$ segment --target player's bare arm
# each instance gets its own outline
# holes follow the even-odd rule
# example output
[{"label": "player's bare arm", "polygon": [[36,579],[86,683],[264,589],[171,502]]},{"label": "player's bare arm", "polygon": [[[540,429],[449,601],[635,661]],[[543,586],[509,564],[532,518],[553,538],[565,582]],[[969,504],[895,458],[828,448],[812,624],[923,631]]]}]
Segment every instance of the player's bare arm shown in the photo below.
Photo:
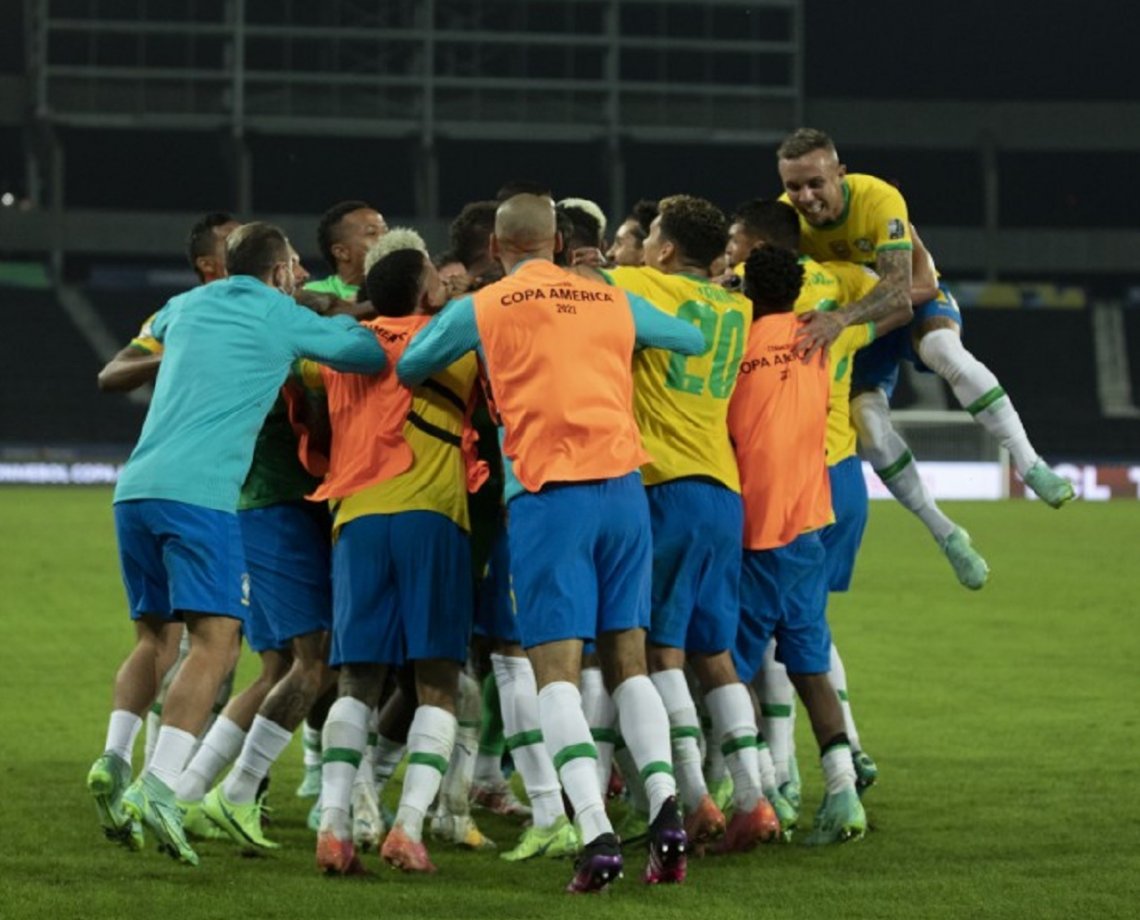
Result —
[{"label": "player's bare arm", "polygon": [[802,314],[802,324],[796,344],[796,352],[805,360],[809,360],[817,354],[825,352],[847,326],[874,322],[878,335],[908,323],[913,313],[910,294],[911,280],[911,253],[907,250],[884,250],[877,255],[876,272],[881,279],[867,296],[838,310],[826,312],[812,311]]},{"label": "player's bare arm", "polygon": [[161,353],[151,353],[131,345],[122,348],[100,371],[97,378],[98,388],[104,392],[128,392],[155,380],[161,360]]},{"label": "player's bare arm", "polygon": [[933,299],[938,294],[938,285],[937,274],[934,261],[932,256],[921,240],[916,229],[912,223],[910,231],[913,244],[912,261],[912,275],[910,296],[912,305],[917,305],[925,303]]}]

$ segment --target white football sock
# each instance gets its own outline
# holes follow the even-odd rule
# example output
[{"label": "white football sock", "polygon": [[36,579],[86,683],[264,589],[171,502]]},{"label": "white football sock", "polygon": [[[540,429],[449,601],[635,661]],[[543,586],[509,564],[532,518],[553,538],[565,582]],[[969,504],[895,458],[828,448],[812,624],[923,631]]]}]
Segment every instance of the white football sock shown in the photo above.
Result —
[{"label": "white football sock", "polygon": [[457,729],[448,767],[440,788],[440,804],[451,815],[468,815],[470,811],[470,790],[474,771],[481,720],[481,688],[465,671],[459,673],[458,695],[456,702]]},{"label": "white football sock", "polygon": [[616,710],[609,694],[605,688],[601,669],[597,667],[582,668],[579,682],[583,708],[598,754],[597,767],[600,784],[605,795],[609,787],[613,759],[614,745],[617,737],[616,726]]},{"label": "white football sock", "polygon": [[844,720],[846,733],[853,751],[860,751],[861,747],[849,700],[845,670],[842,660],[834,643],[832,643],[830,651],[830,670],[828,674],[828,678],[838,697]]},{"label": "white football sock", "polygon": [[412,841],[419,842],[422,838],[422,826],[425,813],[439,790],[443,776],[447,770],[457,731],[457,718],[449,712],[439,707],[420,705],[416,710],[408,735],[409,762],[405,772],[403,788],[395,823],[401,826]]},{"label": "white football sock", "polygon": [[913,454],[891,423],[889,405],[885,394],[880,389],[860,394],[851,400],[851,419],[858,432],[860,453],[872,466],[884,484],[895,498],[922,521],[937,541],[943,542],[957,526],[938,509],[929,491],[921,480]]},{"label": "white football sock", "polygon": [[237,758],[247,735],[239,726],[223,714],[205,735],[179,780],[176,792],[178,800],[185,802],[199,802],[214,783],[223,770]]},{"label": "white football sock", "polygon": [[856,775],[850,747],[845,744],[838,744],[832,746],[821,758],[821,764],[824,776],[827,794],[835,794],[844,790],[855,788]]},{"label": "white football sock", "polygon": [[311,727],[306,719],[302,724],[302,737],[303,765],[306,770],[321,768],[321,730]]},{"label": "white football sock", "polygon": [[170,788],[173,792],[197,742],[197,738],[187,731],[164,725],[159,733],[153,756],[148,767],[147,772]]},{"label": "white football sock", "polygon": [[346,696],[337,699],[329,709],[322,734],[322,784],[320,796],[322,831],[331,830],[340,839],[351,839],[350,813],[351,789],[367,743],[368,726],[371,708],[365,702]]},{"label": "white football sock", "polygon": [[790,780],[790,762],[794,749],[794,738],[795,691],[784,666],[775,659],[775,641],[771,640],[766,648],[761,669],[754,683],[761,701],[761,730],[768,744],[774,767],[777,786],[781,786]]},{"label": "white football sock", "polygon": [[705,694],[705,703],[713,722],[712,740],[721,749],[733,780],[733,802],[738,811],[751,812],[756,806],[762,794],[762,788],[757,745],[757,728],[750,695],[744,685],[738,682],[719,687]]},{"label": "white football sock", "polygon": [[667,713],[670,727],[671,751],[677,786],[681,793],[686,809],[695,809],[708,791],[702,771],[702,759],[698,742],[700,727],[695,704],[690,694],[688,684],[681,669],[668,669],[653,673],[650,678],[659,695]]},{"label": "white football sock", "polygon": [[506,744],[531,802],[533,820],[536,827],[549,827],[565,813],[558,776],[545,743],[539,720],[538,697],[534,672],[529,658],[506,656],[495,653],[490,656],[498,689]]},{"label": "white football sock", "polygon": [[104,750],[115,754],[122,759],[129,765],[132,760],[134,744],[143,723],[142,719],[134,713],[126,710],[115,710],[110,714]]},{"label": "white football sock", "polygon": [[255,718],[233,769],[227,777],[221,793],[233,804],[242,805],[254,802],[262,780],[267,776],[272,765],[288,745],[293,735],[291,731],[259,714]]},{"label": "white football sock", "polygon": [[381,794],[387,782],[392,776],[402,760],[407,750],[406,742],[396,741],[390,739],[378,732],[374,755],[373,768],[373,778],[379,792]]},{"label": "white football sock", "polygon": [[577,687],[565,680],[548,684],[538,692],[538,711],[546,748],[568,798],[573,806],[582,841],[587,844],[602,834],[612,833],[613,829],[605,810],[596,770],[596,753],[581,705],[581,698]]},{"label": "white football sock", "polygon": [[949,329],[937,329],[922,336],[918,347],[919,355],[923,362],[948,383],[961,405],[995,438],[1008,450],[1018,472],[1023,476],[1040,458],[1032,446],[1017,412],[994,374],[964,347],[959,332]]},{"label": "white football sock", "polygon": [[649,804],[647,795],[632,754],[619,734],[615,747],[614,758],[621,772],[629,799],[630,807],[640,815],[647,815],[649,810]]},{"label": "white football sock", "polygon": [[676,795],[677,790],[671,761],[670,724],[663,702],[652,681],[645,674],[626,679],[612,694],[618,713],[619,729],[633,757],[644,786],[649,805],[648,820],[653,821],[666,799]]}]

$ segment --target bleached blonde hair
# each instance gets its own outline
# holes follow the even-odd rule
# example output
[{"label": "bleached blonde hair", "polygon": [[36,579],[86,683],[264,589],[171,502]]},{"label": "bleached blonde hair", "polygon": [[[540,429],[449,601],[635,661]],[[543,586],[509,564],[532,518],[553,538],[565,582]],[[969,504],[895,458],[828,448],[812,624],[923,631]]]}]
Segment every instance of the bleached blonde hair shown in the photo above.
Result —
[{"label": "bleached blonde hair", "polygon": [[386,233],[371,247],[366,255],[364,263],[365,276],[379,260],[395,252],[402,250],[417,250],[423,253],[426,258],[430,256],[425,242],[419,233],[413,229],[405,227],[397,227],[391,229]]},{"label": "bleached blonde hair", "polygon": [[607,219],[605,214],[597,203],[591,200],[582,198],[571,197],[565,198],[557,202],[558,207],[577,208],[589,214],[597,220],[599,224],[599,236],[604,238],[607,224]]}]

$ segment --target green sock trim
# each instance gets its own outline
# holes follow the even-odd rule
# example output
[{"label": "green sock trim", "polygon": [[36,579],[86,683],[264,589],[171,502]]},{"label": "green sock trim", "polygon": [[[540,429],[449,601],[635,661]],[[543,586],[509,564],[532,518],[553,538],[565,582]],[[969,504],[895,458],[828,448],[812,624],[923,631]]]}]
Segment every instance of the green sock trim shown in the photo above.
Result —
[{"label": "green sock trim", "polygon": [[757,738],[753,735],[746,735],[731,739],[722,743],[721,748],[722,753],[726,758],[740,750],[757,746]]},{"label": "green sock trim", "polygon": [[1007,395],[1001,385],[990,390],[967,407],[966,410],[970,415],[975,416]]},{"label": "green sock trim", "polygon": [[553,763],[556,771],[560,771],[565,764],[571,760],[579,758],[586,758],[597,759],[597,751],[595,747],[592,743],[580,743],[565,747],[556,754],[553,759]]},{"label": "green sock trim", "polygon": [[652,775],[660,773],[665,773],[671,776],[675,775],[671,763],[660,761],[656,762],[651,762],[639,771],[640,778],[644,782]]},{"label": "green sock trim", "polygon": [[162,716],[163,706],[161,702],[155,702],[150,708],[151,713],[157,716]]},{"label": "green sock trim", "polygon": [[481,721],[477,720],[467,721],[463,721],[461,720],[457,722],[459,727],[468,728],[478,727],[481,725]]},{"label": "green sock trim", "polygon": [[607,743],[616,746],[620,738],[616,729],[601,727],[591,728],[591,735],[596,743]]},{"label": "green sock trim", "polygon": [[838,689],[837,692],[838,698],[843,702],[849,702],[849,697],[847,691],[844,689]]},{"label": "green sock trim", "polygon": [[543,743],[544,737],[541,729],[533,729],[517,733],[504,739],[507,751],[513,751],[518,748]]},{"label": "green sock trim", "polygon": [[789,704],[761,704],[761,715],[766,718],[788,718],[792,716],[793,707]]},{"label": "green sock trim", "polygon": [[914,461],[913,453],[908,449],[895,461],[885,468],[880,470],[874,470],[880,479],[885,483],[896,476],[910,464]]},{"label": "green sock trim", "polygon": [[367,744],[371,747],[375,747],[378,741],[378,732],[369,732],[367,739]]},{"label": "green sock trim", "polygon": [[442,775],[447,772],[449,761],[441,755],[423,752],[414,752],[409,755],[409,766],[417,765],[429,767],[435,769]]},{"label": "green sock trim", "polygon": [[688,738],[700,739],[702,733],[699,727],[695,726],[679,726],[670,728],[670,736],[672,740],[676,741],[677,739]]},{"label": "green sock trim", "polygon": [[757,739],[756,746],[757,750],[768,750],[769,746],[762,736],[758,736]]},{"label": "green sock trim", "polygon": [[479,754],[491,757],[497,757],[501,758],[506,748],[505,739],[499,744],[486,745],[480,744],[478,750]]},{"label": "green sock trim", "polygon": [[615,754],[626,749],[626,744],[624,738],[618,732],[614,745]]},{"label": "green sock trim", "polygon": [[338,748],[329,748],[322,751],[322,764],[335,763],[348,763],[355,767],[359,767],[362,757],[362,752],[354,749]]},{"label": "green sock trim", "polygon": [[318,735],[317,741],[311,741],[306,738],[302,738],[302,743],[303,749],[307,751],[320,752],[322,749],[322,745]]}]

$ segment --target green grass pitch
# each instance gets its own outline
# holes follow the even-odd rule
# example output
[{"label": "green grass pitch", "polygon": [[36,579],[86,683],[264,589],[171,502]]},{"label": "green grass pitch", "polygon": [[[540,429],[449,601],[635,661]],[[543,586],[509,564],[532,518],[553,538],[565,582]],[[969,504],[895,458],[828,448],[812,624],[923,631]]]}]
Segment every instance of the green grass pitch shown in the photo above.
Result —
[{"label": "green grass pitch", "polygon": [[[509,865],[491,856],[432,847],[440,872],[435,878],[404,877],[367,858],[374,873],[365,879],[324,879],[314,871],[312,838],[302,825],[307,804],[292,797],[300,773],[298,740],[274,770],[272,835],[286,846],[281,852],[254,859],[223,843],[203,844],[200,869],[182,868],[153,850],[131,855],[103,841],[83,781],[88,764],[101,750],[114,670],[132,642],[117,567],[108,490],[0,489],[0,604],[4,633],[0,648],[0,769],[0,918],[269,918],[324,917],[521,918],[525,917],[788,918],[1137,917],[1140,911],[1140,766],[1137,727],[1140,651],[1140,507],[1133,503],[1075,504],[1058,513],[1029,502],[950,505],[992,564],[991,583],[977,595],[961,589],[921,526],[892,503],[875,503],[853,592],[832,602],[831,623],[847,665],[851,696],[864,745],[880,763],[881,783],[866,797],[873,830],[863,842],[819,851],[791,845],[728,858],[693,860],[688,881],[678,888],[648,889],[637,881],[642,854],[629,855],[627,877],[603,897],[573,898],[559,893],[570,872],[566,863]],[[819,795],[819,776],[801,717],[800,749],[808,820]],[[483,828],[503,846],[513,842],[518,828],[489,818]],[[239,681],[252,673],[245,658]]]}]

